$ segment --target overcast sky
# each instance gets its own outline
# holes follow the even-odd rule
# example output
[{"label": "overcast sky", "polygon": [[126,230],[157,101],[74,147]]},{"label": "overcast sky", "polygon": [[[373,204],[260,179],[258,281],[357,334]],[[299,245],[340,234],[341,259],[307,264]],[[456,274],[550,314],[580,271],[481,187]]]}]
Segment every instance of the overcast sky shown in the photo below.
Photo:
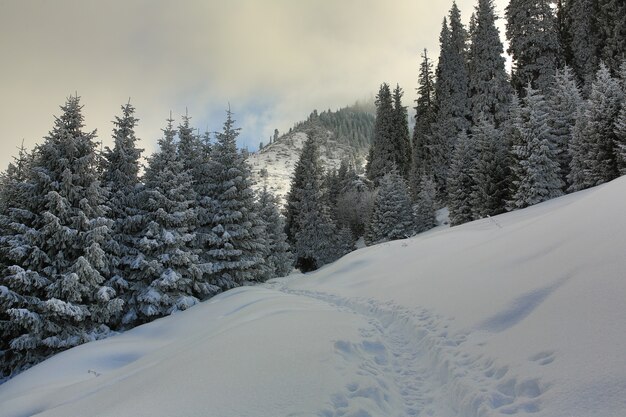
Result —
[{"label": "overcast sky", "polygon": [[[399,83],[405,90],[405,105],[414,105],[420,51],[426,47],[434,58],[438,53],[438,40],[442,19],[452,4],[447,0],[209,0],[187,1],[143,0],[1,0],[0,5],[0,116],[0,167],[5,168],[22,139],[30,149],[46,135],[67,96],[77,92],[81,96],[88,129],[97,129],[99,139],[110,145],[113,118],[130,97],[140,120],[137,132],[147,153],[153,152],[170,109],[178,122],[187,107],[194,126],[213,131],[219,129],[229,102],[242,131],[240,143],[254,149],[277,128],[282,132],[315,109],[337,108],[374,95],[382,82]],[[475,4],[475,0],[458,0],[466,25]],[[496,0],[497,11],[502,16],[506,0]]]}]

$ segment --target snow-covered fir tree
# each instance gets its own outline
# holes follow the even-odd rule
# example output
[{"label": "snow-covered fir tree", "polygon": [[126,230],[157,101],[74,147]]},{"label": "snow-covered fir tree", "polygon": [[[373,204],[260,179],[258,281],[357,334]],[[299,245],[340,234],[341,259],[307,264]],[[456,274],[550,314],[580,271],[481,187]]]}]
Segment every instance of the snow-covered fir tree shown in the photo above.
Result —
[{"label": "snow-covered fir tree", "polygon": [[38,214],[32,211],[37,197],[31,172],[33,159],[22,146],[17,157],[0,176],[0,351],[0,379],[15,373],[43,359],[38,351],[25,349],[13,349],[11,345],[23,332],[22,326],[9,315],[8,309],[19,308],[34,314],[40,303],[46,299],[45,290],[50,281],[37,273],[40,263],[39,252],[32,232]]},{"label": "snow-covered fir tree", "polygon": [[551,135],[548,123],[549,114],[544,96],[532,88],[529,83],[526,90],[526,95],[523,100],[521,134],[522,132],[522,144],[517,146],[513,150],[517,156],[520,165],[516,168],[518,174],[510,206],[516,208],[524,208],[562,195],[563,184],[559,174],[559,166],[551,144]]},{"label": "snow-covered fir tree", "polygon": [[556,17],[552,7],[553,2],[549,0],[510,0],[506,10],[506,36],[509,42],[508,52],[513,60],[512,83],[521,95],[528,82],[541,91],[546,91],[552,83],[555,72],[560,63],[562,54],[559,38]]},{"label": "snow-covered fir tree", "polygon": [[434,180],[425,175],[422,178],[419,188],[420,190],[418,194],[413,208],[415,220],[415,232],[420,233],[428,230],[435,226],[435,208],[436,186]]},{"label": "snow-covered fir tree", "polygon": [[394,169],[381,178],[380,185],[375,201],[371,217],[366,231],[365,238],[366,244],[371,245],[386,241],[406,238],[415,234],[416,230],[416,223],[406,185],[404,178]]},{"label": "snow-covered fir tree", "polygon": [[203,267],[210,267],[211,283],[225,289],[240,285],[248,281],[261,281],[268,273],[263,257],[266,246],[264,236],[265,226],[258,214],[253,191],[251,185],[250,170],[244,156],[237,149],[236,140],[240,131],[235,125],[232,112],[228,109],[222,131],[216,134],[216,142],[211,149],[211,161],[209,169],[210,187],[207,194],[213,201],[213,212],[210,217],[209,233],[206,237],[206,248],[201,254]]},{"label": "snow-covered fir tree", "polygon": [[411,150],[411,142],[408,124],[408,115],[407,108],[402,103],[403,92],[398,84],[393,92],[393,141],[395,153],[394,160],[402,175],[408,179],[410,173],[412,153]]},{"label": "snow-covered fir tree", "polygon": [[137,147],[138,140],[135,135],[135,130],[138,120],[134,115],[135,109],[131,104],[121,105],[122,115],[116,116],[114,121],[113,138],[114,144],[113,149],[106,147],[103,155],[104,161],[103,183],[108,189],[110,194],[107,203],[109,216],[114,222],[113,230],[116,243],[115,250],[115,262],[113,266],[113,275],[111,279],[111,286],[122,295],[127,304],[130,300],[129,281],[133,279],[130,265],[137,256],[136,238],[142,227],[142,215],[139,205],[139,199],[142,188],[139,178],[141,154],[143,150]]},{"label": "snow-covered fir tree", "polygon": [[194,129],[190,124],[191,118],[186,111],[177,129],[178,141],[177,151],[183,163],[184,169],[190,173],[194,181],[197,179],[197,170],[202,162],[200,159],[203,155],[203,152],[201,138],[195,134]]},{"label": "snow-covered fir tree", "polygon": [[345,254],[345,244],[342,240],[343,234],[339,234],[336,226],[332,219],[325,195],[323,173],[319,158],[319,148],[312,135],[306,141],[296,167],[290,191],[287,200],[287,215],[291,223],[288,230],[293,234],[293,241],[292,246],[296,260],[295,266],[304,272],[314,270],[337,259]]},{"label": "snow-covered fir tree", "polygon": [[215,292],[215,288],[203,281],[201,272],[198,267],[198,257],[192,247],[194,237],[193,230],[197,212],[193,209],[194,197],[190,172],[184,168],[184,164],[177,151],[173,121],[171,115],[163,132],[164,136],[159,141],[159,150],[149,158],[145,174],[145,187],[141,202],[144,219],[144,226],[138,244],[138,253],[131,266],[137,276],[132,285],[132,290],[135,294],[129,310],[124,319],[125,323],[142,322],[188,308],[198,303],[200,299]]},{"label": "snow-covered fir tree", "polygon": [[304,186],[308,176],[322,177],[321,167],[318,161],[319,155],[319,150],[314,140],[307,140],[304,145],[299,158],[294,168],[294,172],[291,181],[290,190],[286,196],[285,213],[285,230],[287,234],[289,242],[293,245],[295,242],[295,236],[299,229],[300,203]]},{"label": "snow-covered fir tree", "polygon": [[110,323],[115,322],[123,307],[123,302],[112,288],[105,285],[111,271],[112,222],[106,218],[105,192],[97,178],[95,133],[84,132],[82,109],[79,96],[68,99],[44,143],[38,147],[35,159],[32,163],[33,180],[25,194],[32,199],[27,210],[33,214],[20,213],[29,217],[28,224],[11,224],[18,233],[7,239],[3,239],[3,255],[8,255],[9,265],[0,290],[3,305],[8,299],[11,305],[5,310],[15,330],[9,343],[15,369],[27,367],[61,350],[108,335]]},{"label": "snow-covered fir tree", "polygon": [[586,168],[584,172],[587,178],[587,186],[595,186],[612,180],[619,176],[616,144],[615,125],[625,95],[617,79],[612,77],[608,67],[601,63],[592,87],[585,114],[586,124],[584,135],[587,144],[584,148],[585,155],[580,156],[585,160]]},{"label": "snow-covered fir tree", "polygon": [[369,221],[374,202],[375,193],[365,179],[358,176],[354,176],[352,181],[343,189],[338,198],[336,208],[336,213],[337,225],[340,229],[349,228],[353,237],[361,237],[364,235],[366,226]]},{"label": "snow-covered fir tree", "polygon": [[592,186],[590,179],[586,173],[591,162],[588,158],[590,151],[590,144],[586,136],[587,124],[587,102],[583,101],[579,110],[578,118],[572,130],[572,139],[569,145],[568,150],[571,158],[567,180],[568,187],[566,191],[573,192],[582,190]]},{"label": "snow-covered fir tree", "polygon": [[[521,154],[518,151],[524,143],[522,131],[523,120],[522,115],[522,110],[520,100],[517,94],[513,92],[509,106],[507,119],[502,126],[503,141],[508,150],[507,156],[508,176],[506,181],[510,196],[515,189],[515,184],[519,177],[520,158]],[[516,210],[512,204],[510,198],[506,205],[506,211]]]},{"label": "snow-covered fir tree", "polygon": [[446,19],[444,19],[440,39],[440,55],[436,72],[437,80],[435,87],[435,101],[436,115],[433,127],[432,152],[434,161],[432,171],[440,195],[445,195],[445,188],[450,160],[456,139],[461,131],[466,131],[469,127],[468,76],[467,67],[467,33],[461,21],[460,11],[454,2],[449,14],[449,27]]},{"label": "snow-covered fir tree", "polygon": [[613,75],[617,74],[622,63],[626,55],[626,3],[622,0],[596,0],[595,27],[597,34],[598,48],[597,52],[601,61],[605,64]]},{"label": "snow-covered fir tree", "polygon": [[586,95],[590,90],[594,76],[598,59],[596,52],[598,41],[594,23],[595,17],[595,0],[567,0],[563,6],[563,24],[564,24],[562,40],[565,58],[569,66],[571,66]]},{"label": "snow-covered fir tree", "polygon": [[555,74],[554,82],[548,96],[548,102],[549,122],[552,145],[555,157],[559,164],[561,178],[564,184],[566,184],[569,173],[571,161],[571,156],[569,151],[569,147],[573,137],[573,130],[579,116],[579,112],[582,102],[582,97],[578,87],[572,70],[566,66],[561,70],[557,70]]},{"label": "snow-covered fir tree", "polygon": [[370,149],[366,169],[368,178],[378,184],[379,179],[392,169],[396,161],[396,148],[394,138],[394,121],[395,121],[392,95],[388,84],[384,83],[381,86],[376,98],[376,119],[374,129],[374,135]]},{"label": "snow-covered fir tree", "polygon": [[448,175],[448,204],[450,219],[452,225],[457,225],[471,221],[474,219],[472,192],[475,188],[476,184],[472,173],[475,161],[477,157],[477,151],[473,139],[468,136],[465,132],[462,132],[457,140]]},{"label": "snow-covered fir tree", "polygon": [[293,256],[290,251],[290,247],[287,241],[287,237],[284,231],[284,219],[281,215],[278,209],[278,200],[273,194],[269,192],[265,186],[258,196],[259,214],[260,218],[265,224],[265,238],[266,244],[265,259],[268,274],[267,278],[280,277],[288,275],[293,268]]},{"label": "snow-covered fir tree", "polygon": [[500,131],[487,119],[483,119],[471,129],[472,138],[477,150],[477,156],[472,168],[472,176],[475,184],[471,194],[473,215],[474,218],[482,218],[499,214],[505,211],[506,203],[509,196],[509,192],[507,179],[509,178],[507,162],[508,149]]},{"label": "snow-covered fir tree", "polygon": [[497,127],[505,120],[512,91],[505,69],[505,59],[503,55],[504,51],[498,28],[495,26],[496,17],[494,9],[493,0],[479,0],[476,9],[474,28],[471,32],[471,43],[469,53],[469,85],[470,105],[473,123],[478,123],[481,118],[485,118]]},{"label": "snow-covered fir tree", "polygon": [[416,104],[415,111],[415,123],[413,132],[412,147],[412,164],[411,171],[410,188],[414,198],[419,194],[419,186],[423,173],[431,171],[432,161],[429,142],[431,138],[431,129],[435,120],[434,93],[434,79],[432,69],[432,64],[428,57],[427,49],[424,49],[419,72]]},{"label": "snow-covered fir tree", "polygon": [[626,175],[626,100],[622,103],[622,107],[615,123],[616,149],[617,153],[618,165],[620,175]]}]

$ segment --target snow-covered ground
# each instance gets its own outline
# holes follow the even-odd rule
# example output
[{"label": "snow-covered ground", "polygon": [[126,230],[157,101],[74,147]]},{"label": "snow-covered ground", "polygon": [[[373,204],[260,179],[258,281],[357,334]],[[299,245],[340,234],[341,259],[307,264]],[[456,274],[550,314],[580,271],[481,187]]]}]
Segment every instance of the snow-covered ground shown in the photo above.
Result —
[{"label": "snow-covered ground", "polygon": [[409,239],[361,249],[314,273],[274,280],[262,287],[239,288],[220,295],[185,312],[144,325],[119,336],[77,347],[52,358],[0,386],[0,416],[239,416],[352,416],[483,416],[624,417],[626,411],[626,177],[602,186],[555,200],[524,210],[452,228],[443,228]]}]

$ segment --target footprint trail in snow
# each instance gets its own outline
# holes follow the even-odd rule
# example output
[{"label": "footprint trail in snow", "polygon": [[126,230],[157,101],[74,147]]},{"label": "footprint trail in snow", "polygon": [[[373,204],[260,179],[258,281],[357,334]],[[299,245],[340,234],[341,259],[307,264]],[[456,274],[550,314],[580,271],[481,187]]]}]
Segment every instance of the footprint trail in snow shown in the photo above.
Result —
[{"label": "footprint trail in snow", "polygon": [[[462,349],[470,334],[461,333],[449,334],[448,321],[426,310],[409,310],[391,303],[381,303],[371,299],[350,299],[319,292],[293,289],[275,282],[268,285],[273,288],[288,293],[324,301],[342,311],[366,317],[368,327],[359,329],[361,340],[338,340],[334,342],[333,350],[341,359],[341,370],[349,381],[344,390],[333,395],[317,416],[326,417],[425,416],[455,416],[474,417],[533,414],[541,410],[540,398],[548,387],[538,379],[518,378],[513,375],[509,368],[479,354],[470,354]],[[543,365],[549,365],[554,358],[552,352],[540,352],[528,360]]]}]

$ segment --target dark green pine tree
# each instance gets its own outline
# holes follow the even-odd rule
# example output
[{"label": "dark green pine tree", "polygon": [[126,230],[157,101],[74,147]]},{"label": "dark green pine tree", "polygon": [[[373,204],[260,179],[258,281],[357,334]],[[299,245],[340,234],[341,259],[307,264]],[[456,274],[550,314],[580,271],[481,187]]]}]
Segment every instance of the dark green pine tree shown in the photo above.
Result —
[{"label": "dark green pine tree", "polygon": [[250,170],[244,156],[237,149],[236,141],[240,130],[235,127],[232,112],[228,110],[222,131],[216,134],[216,142],[211,151],[212,158],[209,170],[210,183],[209,196],[213,201],[214,206],[209,227],[210,232],[207,238],[207,249],[201,255],[203,264],[210,267],[211,283],[225,289],[241,285],[246,282],[263,280],[266,275],[267,266],[264,261],[263,256],[266,246],[264,237],[265,225],[258,215],[251,180]]},{"label": "dark green pine tree", "polygon": [[381,86],[378,94],[376,98],[376,119],[374,129],[374,135],[372,144],[370,148],[366,170],[368,178],[376,183],[388,172],[392,170],[395,164],[397,151],[395,146],[394,137],[394,112],[392,95],[388,84],[384,83]]},{"label": "dark green pine tree", "polygon": [[553,2],[549,0],[511,0],[506,8],[506,36],[509,42],[508,54],[513,58],[512,84],[519,94],[522,95],[527,84],[531,83],[534,87],[542,91],[546,91],[552,83],[556,70],[560,65],[563,56],[559,38],[556,16],[552,7]]},{"label": "dark green pine tree", "polygon": [[507,110],[512,92],[505,69],[505,62],[503,46],[500,38],[499,31],[495,25],[496,17],[492,0],[478,0],[474,28],[471,32],[471,42],[469,54],[469,87],[470,105],[473,123],[477,124],[483,118],[492,123],[498,128],[506,118]]},{"label": "dark green pine tree", "polygon": [[432,160],[429,143],[431,136],[431,129],[435,118],[434,95],[434,82],[432,68],[432,64],[428,57],[427,50],[424,49],[419,73],[416,104],[415,111],[416,111],[412,145],[412,162],[410,183],[410,189],[414,199],[419,193],[419,185],[424,174],[432,171]]}]

